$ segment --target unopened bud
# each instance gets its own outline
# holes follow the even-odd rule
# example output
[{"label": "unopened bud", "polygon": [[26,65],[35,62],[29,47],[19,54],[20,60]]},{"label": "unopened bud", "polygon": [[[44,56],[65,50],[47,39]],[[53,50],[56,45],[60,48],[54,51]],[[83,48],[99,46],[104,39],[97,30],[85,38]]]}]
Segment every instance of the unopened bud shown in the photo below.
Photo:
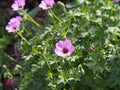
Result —
[{"label": "unopened bud", "polygon": [[6,69],[8,67],[5,65],[1,66]]},{"label": "unopened bud", "polygon": [[90,46],[88,50],[91,52],[93,51],[93,48],[91,47]]}]

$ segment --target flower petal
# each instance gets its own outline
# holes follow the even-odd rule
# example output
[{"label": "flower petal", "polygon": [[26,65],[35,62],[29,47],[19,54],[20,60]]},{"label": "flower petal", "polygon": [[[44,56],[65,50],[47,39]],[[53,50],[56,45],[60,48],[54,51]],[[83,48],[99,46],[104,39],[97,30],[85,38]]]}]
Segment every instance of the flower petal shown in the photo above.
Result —
[{"label": "flower petal", "polygon": [[65,47],[69,49],[72,45],[71,41],[69,40],[65,40]]},{"label": "flower petal", "polygon": [[56,55],[57,54],[59,56],[64,56],[63,52],[61,52],[63,51],[58,49],[58,48],[55,48],[54,50]]},{"label": "flower petal", "polygon": [[44,1],[41,1],[41,4],[38,6],[44,10],[47,10],[48,9]]},{"label": "flower petal", "polygon": [[56,48],[60,49],[60,50],[64,48],[65,48],[64,41],[58,41],[60,42],[56,43]]},{"label": "flower petal", "polygon": [[55,4],[54,0],[44,0],[40,2],[42,3],[38,4],[40,5],[38,6],[44,10],[50,9],[52,6],[53,8],[54,2]]}]

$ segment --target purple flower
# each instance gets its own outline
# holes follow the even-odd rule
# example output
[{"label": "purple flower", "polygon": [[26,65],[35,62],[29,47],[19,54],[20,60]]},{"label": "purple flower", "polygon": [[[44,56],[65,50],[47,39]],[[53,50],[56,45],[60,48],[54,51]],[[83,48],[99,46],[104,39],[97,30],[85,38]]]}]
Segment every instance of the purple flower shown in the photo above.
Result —
[{"label": "purple flower", "polygon": [[22,17],[21,16],[17,16],[11,19],[10,20],[8,24],[15,22],[20,23],[20,22],[22,19]]},{"label": "purple flower", "polygon": [[11,19],[10,20],[8,23],[7,27],[6,25],[6,30],[9,32],[14,32],[19,28],[21,20],[22,20],[22,17],[21,16],[17,16]]},{"label": "purple flower", "polygon": [[39,7],[43,9],[44,10],[46,10],[52,8],[55,2],[53,1],[55,0],[42,0],[40,4],[39,3]]},{"label": "purple flower", "polygon": [[60,41],[56,43],[56,48],[54,49],[55,53],[59,56],[64,57],[68,56],[72,54],[74,50],[74,46],[72,44],[70,40],[66,40],[64,41]]},{"label": "purple flower", "polygon": [[88,50],[91,52],[93,51],[93,48],[91,47],[90,46]]},{"label": "purple flower", "polygon": [[115,0],[115,2],[119,2],[120,0]]},{"label": "purple flower", "polygon": [[14,11],[21,10],[24,8],[25,4],[25,0],[15,0],[13,4],[12,3],[12,8]]}]

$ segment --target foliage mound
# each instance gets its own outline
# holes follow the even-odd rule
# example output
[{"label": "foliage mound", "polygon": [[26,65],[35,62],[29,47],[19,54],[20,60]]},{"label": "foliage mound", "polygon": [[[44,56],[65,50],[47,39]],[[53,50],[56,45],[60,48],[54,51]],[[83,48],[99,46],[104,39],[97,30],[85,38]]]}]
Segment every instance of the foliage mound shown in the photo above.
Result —
[{"label": "foliage mound", "polygon": [[[14,66],[11,70],[8,66],[7,70],[2,69],[5,75],[9,76],[13,78],[15,76],[13,74],[19,73],[20,77],[16,81],[16,86],[21,90],[119,90],[120,88],[120,64],[119,66],[120,60],[120,25],[119,20],[120,22],[120,8],[119,4],[111,0],[76,0],[76,2],[69,2],[64,5],[63,3],[59,2],[54,5],[54,7],[46,11],[46,20],[42,23],[34,22],[33,18],[29,20],[27,18],[28,13],[32,18],[37,13],[39,9],[38,7],[27,13],[23,12],[18,13],[23,16],[23,20],[20,28],[18,31],[18,33],[13,35],[11,33],[7,38],[7,33],[3,31],[2,37],[0,40],[0,49],[1,53],[0,57],[1,63],[0,62],[1,67],[4,64],[8,65],[13,62]],[[70,56],[64,57],[60,57],[56,55],[54,51],[56,43],[61,40],[70,40],[75,48],[74,52]],[[9,36],[13,39],[17,40],[17,46],[19,47],[21,56],[19,60],[14,59],[5,53],[4,49],[6,45],[10,43]],[[12,74],[8,74],[9,71]],[[5,30],[1,28],[2,31]]]}]

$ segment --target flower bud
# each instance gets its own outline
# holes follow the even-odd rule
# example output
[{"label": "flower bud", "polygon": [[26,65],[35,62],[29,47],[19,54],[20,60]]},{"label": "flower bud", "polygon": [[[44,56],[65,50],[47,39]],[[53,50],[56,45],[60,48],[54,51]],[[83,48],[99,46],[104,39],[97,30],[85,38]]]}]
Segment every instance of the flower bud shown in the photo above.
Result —
[{"label": "flower bud", "polygon": [[89,50],[91,53],[93,51],[93,47],[89,47],[88,51]]}]

